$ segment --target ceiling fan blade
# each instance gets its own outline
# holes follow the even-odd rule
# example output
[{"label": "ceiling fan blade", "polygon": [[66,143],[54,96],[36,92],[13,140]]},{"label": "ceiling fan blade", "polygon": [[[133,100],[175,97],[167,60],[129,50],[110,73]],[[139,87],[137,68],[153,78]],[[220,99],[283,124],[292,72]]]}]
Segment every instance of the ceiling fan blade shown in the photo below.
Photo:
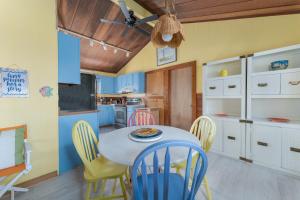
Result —
[{"label": "ceiling fan blade", "polygon": [[158,15],[154,15],[138,20],[136,20],[138,21],[134,24],[138,26],[139,25],[153,21],[158,19]]},{"label": "ceiling fan blade", "polygon": [[120,24],[118,25],[124,24],[126,23],[119,21],[115,21],[104,19],[100,19],[100,22],[103,23],[116,24]]},{"label": "ceiling fan blade", "polygon": [[121,8],[122,12],[127,20],[129,21],[130,20],[130,16],[129,11],[125,2],[125,0],[118,0],[120,8]]},{"label": "ceiling fan blade", "polygon": [[139,27],[135,27],[137,26],[133,27],[137,29],[137,30],[145,35],[150,36],[150,33],[147,31]]}]

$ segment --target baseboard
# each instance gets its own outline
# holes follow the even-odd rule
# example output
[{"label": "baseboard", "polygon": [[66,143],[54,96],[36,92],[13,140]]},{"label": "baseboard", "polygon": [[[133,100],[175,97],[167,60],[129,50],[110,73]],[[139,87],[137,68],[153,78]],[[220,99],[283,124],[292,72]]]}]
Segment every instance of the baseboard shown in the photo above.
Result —
[{"label": "baseboard", "polygon": [[17,185],[17,187],[21,187],[26,188],[31,187],[38,184],[39,183],[40,183],[47,180],[55,177],[58,176],[58,172],[56,171],[52,172],[51,172],[47,174],[37,177],[27,181],[21,183]]}]

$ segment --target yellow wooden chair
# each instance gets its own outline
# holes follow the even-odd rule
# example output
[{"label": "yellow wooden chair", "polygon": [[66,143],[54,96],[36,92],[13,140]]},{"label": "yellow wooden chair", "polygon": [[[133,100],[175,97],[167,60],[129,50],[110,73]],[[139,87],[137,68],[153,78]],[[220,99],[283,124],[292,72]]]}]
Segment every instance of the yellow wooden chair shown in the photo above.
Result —
[{"label": "yellow wooden chair", "polygon": [[[205,116],[201,116],[195,120],[190,130],[190,132],[196,136],[198,138],[205,153],[207,153],[210,149],[213,143],[216,132],[216,128],[215,124],[211,118]],[[211,200],[212,198],[211,192],[209,188],[207,177],[205,175],[204,180],[204,184],[207,194],[207,200]],[[177,164],[174,165],[178,174],[179,173],[181,169],[185,169],[185,162]],[[197,156],[194,156],[193,161],[193,166],[194,166],[197,160]]]},{"label": "yellow wooden chair", "polygon": [[[117,164],[112,162],[108,160],[102,156],[98,157],[97,154],[97,149],[98,141],[92,128],[87,122],[83,121],[78,121],[73,127],[72,134],[73,142],[76,149],[84,165],[84,178],[87,182],[87,187],[85,197],[86,200],[95,199],[109,199],[122,198],[122,197],[126,200],[127,198],[125,186],[123,178],[124,174],[126,177],[127,166]],[[114,179],[114,183],[111,196],[104,196],[105,184],[108,179]],[[103,181],[101,187],[100,196],[91,199],[91,188],[94,183],[94,192],[98,191],[97,190],[97,183],[100,179]],[[115,195],[116,181],[119,179],[122,191],[122,195]]]}]

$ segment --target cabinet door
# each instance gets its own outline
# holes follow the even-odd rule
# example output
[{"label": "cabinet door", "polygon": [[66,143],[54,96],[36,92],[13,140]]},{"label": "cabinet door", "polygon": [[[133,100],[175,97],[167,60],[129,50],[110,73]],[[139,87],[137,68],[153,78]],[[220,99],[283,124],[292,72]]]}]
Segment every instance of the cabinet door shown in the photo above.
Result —
[{"label": "cabinet door", "polygon": [[139,73],[135,73],[131,76],[133,76],[133,92],[136,93],[145,93],[145,73],[141,72],[137,72]]},{"label": "cabinet door", "polygon": [[148,96],[163,96],[164,94],[163,90],[164,88],[164,72],[162,71],[157,71],[153,72],[147,73],[146,78],[147,79],[146,92]]},{"label": "cabinet door", "polygon": [[253,127],[253,137],[252,141],[253,159],[255,161],[271,167],[280,167],[281,165],[281,133],[282,129],[279,127],[270,126],[264,125],[260,125],[254,124]]},{"label": "cabinet door", "polygon": [[221,119],[216,118],[212,118],[213,122],[214,121],[216,125],[216,132],[215,139],[214,139],[212,147],[211,146],[212,151],[218,152],[222,152],[223,146],[222,148],[223,134],[223,124]]},{"label": "cabinet door", "polygon": [[283,141],[282,145],[282,149],[283,163],[282,161],[283,168],[295,171],[300,172],[300,129],[284,128],[283,131],[284,135],[283,133],[282,139]]},{"label": "cabinet door", "polygon": [[256,75],[251,78],[253,78],[252,83],[252,94],[264,95],[279,94],[280,94],[280,74],[276,74],[272,75],[260,75],[258,76]]},{"label": "cabinet door", "polygon": [[159,123],[160,125],[164,125],[165,124],[164,115],[164,100],[162,99],[147,98],[146,101],[146,103],[147,107],[154,108],[158,108],[159,110]]},{"label": "cabinet door", "polygon": [[109,113],[108,111],[109,115],[108,113],[109,117],[109,123],[107,124],[111,125],[115,124],[115,113],[114,106],[112,105],[110,106],[109,107]]},{"label": "cabinet door", "polygon": [[224,136],[223,143],[224,153],[229,156],[236,158],[238,158],[241,156],[242,152],[242,140],[241,142],[242,135],[241,135],[244,129],[244,125],[240,124],[238,121],[234,121],[224,120],[223,123],[223,131]]},{"label": "cabinet door", "polygon": [[80,84],[80,39],[76,37],[59,32],[58,35],[58,83],[75,84]]},{"label": "cabinet door", "polygon": [[292,73],[288,73],[282,74],[281,78],[281,82],[282,94],[292,95],[299,94],[300,94],[300,72],[296,72]]}]

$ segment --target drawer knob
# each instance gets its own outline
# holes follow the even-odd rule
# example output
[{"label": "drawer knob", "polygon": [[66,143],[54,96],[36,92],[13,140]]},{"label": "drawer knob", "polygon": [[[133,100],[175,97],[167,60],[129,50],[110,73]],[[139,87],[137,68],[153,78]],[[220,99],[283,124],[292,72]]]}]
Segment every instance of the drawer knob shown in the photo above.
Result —
[{"label": "drawer knob", "polygon": [[231,136],[226,137],[230,140],[235,140],[236,138],[232,136]]},{"label": "drawer knob", "polygon": [[229,89],[233,89],[236,88],[236,85],[229,85],[228,87]]},{"label": "drawer knob", "polygon": [[258,83],[257,86],[260,87],[267,87],[268,85],[268,83]]},{"label": "drawer knob", "polygon": [[300,153],[300,149],[299,148],[291,147],[290,146],[290,151]]},{"label": "drawer knob", "polygon": [[210,90],[215,90],[217,88],[214,86],[209,87]]},{"label": "drawer knob", "polygon": [[300,84],[300,81],[290,81],[289,84],[295,86]]},{"label": "drawer knob", "polygon": [[261,146],[266,146],[264,147],[268,146],[268,143],[258,141],[257,144]]}]

